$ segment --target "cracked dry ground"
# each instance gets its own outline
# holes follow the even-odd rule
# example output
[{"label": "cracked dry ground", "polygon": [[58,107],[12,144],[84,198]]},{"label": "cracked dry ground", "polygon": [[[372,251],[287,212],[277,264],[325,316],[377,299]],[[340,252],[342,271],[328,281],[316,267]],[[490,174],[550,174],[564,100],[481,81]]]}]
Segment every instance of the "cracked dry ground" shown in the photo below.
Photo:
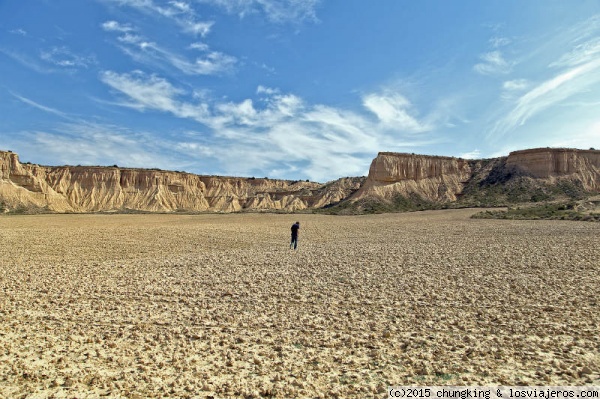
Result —
[{"label": "cracked dry ground", "polygon": [[[109,397],[113,398],[180,397],[327,397],[354,398],[385,397],[386,385],[579,385],[600,383],[600,307],[598,301],[600,282],[600,224],[582,222],[477,220],[469,218],[474,209],[368,216],[344,217],[313,215],[240,214],[224,215],[43,215],[0,218],[0,397]],[[301,220],[300,246],[295,252],[288,249],[289,229],[294,220]]]}]

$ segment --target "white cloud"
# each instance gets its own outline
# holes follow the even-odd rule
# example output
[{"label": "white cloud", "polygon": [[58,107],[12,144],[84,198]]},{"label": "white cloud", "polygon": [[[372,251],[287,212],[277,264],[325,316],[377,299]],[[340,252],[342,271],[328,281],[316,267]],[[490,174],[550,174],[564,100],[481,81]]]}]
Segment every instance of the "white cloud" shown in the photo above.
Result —
[{"label": "white cloud", "polygon": [[61,111],[38,103],[32,100],[11,92],[10,94],[22,102],[28,105],[48,113],[53,114],[60,117],[64,119],[73,119],[66,113]]},{"label": "white cloud", "polygon": [[481,157],[481,152],[479,149],[475,149],[475,150],[459,155],[460,158],[469,159],[480,159]]},{"label": "white cloud", "polygon": [[429,129],[427,125],[420,122],[414,116],[410,115],[411,104],[405,97],[399,94],[371,94],[363,97],[363,105],[369,110],[375,114],[383,125],[387,127],[405,131],[418,132],[424,131]]},{"label": "white cloud", "polygon": [[497,48],[501,47],[506,46],[512,42],[509,38],[496,36],[492,37],[489,41],[493,48]]},{"label": "white cloud", "polygon": [[153,66],[163,67],[167,65],[171,66],[188,75],[215,75],[224,74],[232,71],[237,63],[237,58],[217,51],[210,51],[209,46],[203,43],[192,43],[189,48],[202,51],[203,55],[192,60],[164,48],[154,42],[149,41],[144,37],[140,35],[125,32],[116,39],[122,44],[121,48],[124,52],[137,61],[143,63]]},{"label": "white cloud", "polygon": [[198,42],[190,44],[189,48],[201,51],[207,51],[209,50],[209,46],[206,44],[201,42]]},{"label": "white cloud", "polygon": [[179,9],[181,12],[186,13],[191,13],[192,11],[190,4],[182,1],[170,1],[169,4],[171,4],[175,9]]},{"label": "white cloud", "polygon": [[502,135],[518,126],[524,125],[531,117],[550,107],[555,105],[568,98],[576,94],[587,90],[594,84],[600,83],[600,58],[582,65],[569,69],[549,79],[538,85],[517,99],[511,111],[504,117],[498,121],[488,136]]},{"label": "white cloud", "polygon": [[139,45],[142,49],[146,47],[147,47],[147,43],[142,36],[141,36],[134,34],[127,33],[123,35],[118,37],[118,39],[120,42],[132,45]]},{"label": "white cloud", "polygon": [[549,145],[559,133],[570,136],[576,133],[575,124],[592,120],[593,108],[598,101],[597,93],[600,88],[600,14],[570,27],[563,26],[554,36],[543,36],[543,43],[537,43],[535,38],[531,37],[510,49],[512,54],[522,54],[520,62],[508,62],[499,51],[488,52],[476,69],[479,73],[500,75],[508,73],[499,93],[500,104],[496,104],[491,112],[488,127],[482,127],[486,133],[485,138],[496,145],[501,137],[510,133],[513,144],[518,141],[523,145]]},{"label": "white cloud", "polygon": [[232,70],[237,61],[235,57],[215,51],[213,51],[208,53],[205,57],[197,57],[194,62],[189,62],[189,61],[174,55],[167,57],[171,62],[172,64],[185,73],[192,75],[200,74],[201,75],[212,75],[225,73]]},{"label": "white cloud", "polygon": [[510,101],[513,100],[520,95],[526,90],[531,87],[532,83],[525,79],[516,79],[503,82],[502,87],[503,90],[501,94],[501,98],[506,101]]},{"label": "white cloud", "polygon": [[122,6],[128,6],[150,14],[157,15],[172,21],[178,25],[184,33],[189,33],[195,36],[199,36],[204,37],[209,33],[214,23],[213,21],[199,21],[195,12],[190,2],[184,1],[170,1],[163,5],[159,5],[152,0],[103,0],[106,2],[116,3]]},{"label": "white cloud", "polygon": [[278,95],[274,95],[271,105],[278,113],[287,117],[294,117],[300,111],[304,108],[303,100],[294,95]]},{"label": "white cloud", "polygon": [[126,95],[135,103],[146,109],[146,108],[179,114],[180,105],[172,98],[183,92],[177,89],[165,80],[157,77],[153,75],[149,77],[139,71],[132,74],[118,74],[111,71],[107,71],[101,74],[101,79],[104,83]]},{"label": "white cloud", "polygon": [[121,24],[116,21],[107,21],[102,24],[102,28],[106,31],[127,32],[129,32],[134,30],[135,29],[130,26]]},{"label": "white cloud", "polygon": [[597,36],[600,29],[600,14],[595,14],[588,19],[579,23],[575,25],[567,32],[561,32],[561,37],[568,33],[568,36],[572,37],[572,42],[577,43],[586,40],[590,37]]},{"label": "white cloud", "polygon": [[475,71],[481,74],[487,75],[508,74],[512,69],[513,65],[509,62],[504,59],[504,57],[500,51],[494,51],[483,54],[480,57],[484,62],[476,64],[474,67]]},{"label": "white cloud", "polygon": [[94,56],[81,56],[74,53],[65,47],[54,47],[48,50],[41,51],[40,56],[41,59],[56,66],[71,68],[78,68],[80,67],[87,68],[97,62]]},{"label": "white cloud", "polygon": [[19,29],[14,29],[9,31],[9,33],[23,36],[27,36],[27,32],[23,29],[21,28],[17,28]]},{"label": "white cloud", "polygon": [[526,89],[530,86],[530,82],[528,80],[524,79],[515,79],[517,80],[512,80],[503,82],[503,89],[507,91],[521,91]]},{"label": "white cloud", "polygon": [[260,13],[264,14],[268,20],[276,23],[299,22],[310,20],[317,21],[316,9],[321,0],[199,0],[200,2],[214,5],[223,8],[230,13],[237,14],[242,18],[249,14]]},{"label": "white cloud", "polygon": [[[256,93],[264,96],[258,104],[249,98],[238,102],[223,102],[212,100],[203,95],[199,96],[175,87],[165,79],[139,72],[124,74],[107,71],[102,74],[101,80],[127,98],[126,105],[139,110],[166,112],[176,117],[195,120],[209,129],[210,140],[195,141],[191,136],[180,142],[179,149],[187,149],[194,154],[210,154],[222,164],[222,169],[226,174],[248,176],[270,170],[272,177],[281,177],[289,173],[300,174],[314,180],[323,181],[342,176],[361,174],[366,170],[373,156],[383,148],[390,150],[401,150],[413,145],[420,145],[411,137],[415,130],[423,131],[424,125],[417,120],[402,113],[411,103],[399,94],[390,93],[366,95],[364,112],[360,113],[317,104],[308,104],[299,97],[292,94],[281,94],[279,90],[260,86]],[[367,112],[378,111],[385,122],[379,119],[375,121]],[[388,112],[389,103],[394,106],[393,112]]]},{"label": "white cloud", "polygon": [[600,37],[597,37],[577,45],[573,50],[568,53],[563,55],[559,60],[550,64],[550,67],[572,67],[591,61],[600,57]]},{"label": "white cloud", "polygon": [[270,95],[279,94],[279,90],[259,85],[257,88],[256,93],[259,94],[265,94]]},{"label": "white cloud", "polygon": [[54,129],[19,132],[26,140],[27,144],[26,148],[21,148],[17,145],[11,144],[19,153],[23,157],[27,157],[29,153],[34,153],[37,162],[59,163],[70,165],[109,165],[116,164],[120,166],[137,167],[146,167],[150,166],[169,169],[181,169],[181,154],[171,157],[167,155],[170,149],[175,147],[175,143],[165,142],[151,134],[136,132],[114,125],[107,125],[78,121],[78,122],[58,124]]},{"label": "white cloud", "polygon": [[204,37],[209,33],[211,29],[214,24],[212,21],[208,22],[199,22],[189,21],[182,24],[185,31],[194,35]]},{"label": "white cloud", "polygon": [[251,99],[247,99],[239,103],[228,103],[216,105],[216,109],[221,115],[226,116],[224,115],[230,116],[224,120],[220,120],[220,123],[226,122],[226,124],[253,125],[257,122],[258,113],[254,107]]}]

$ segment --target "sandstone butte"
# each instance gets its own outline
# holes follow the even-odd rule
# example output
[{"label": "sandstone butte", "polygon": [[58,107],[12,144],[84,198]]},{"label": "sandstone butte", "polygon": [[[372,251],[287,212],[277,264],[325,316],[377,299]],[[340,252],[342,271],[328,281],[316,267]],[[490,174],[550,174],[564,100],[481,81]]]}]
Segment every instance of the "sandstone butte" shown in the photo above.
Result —
[{"label": "sandstone butte", "polygon": [[296,211],[321,208],[368,199],[388,201],[399,196],[416,196],[432,203],[453,203],[465,198],[465,187],[484,187],[482,181],[494,185],[503,184],[517,177],[550,186],[566,181],[589,193],[600,193],[600,151],[556,148],[540,148],[512,152],[506,157],[483,160],[466,160],[462,158],[382,152],[373,160],[367,177],[348,177],[325,183],[269,179],[197,175],[189,173],[146,169],[91,166],[44,166],[20,162],[17,154],[7,151],[0,151],[0,204],[5,212],[21,209],[63,213],[144,211],[142,212],[177,212]]}]

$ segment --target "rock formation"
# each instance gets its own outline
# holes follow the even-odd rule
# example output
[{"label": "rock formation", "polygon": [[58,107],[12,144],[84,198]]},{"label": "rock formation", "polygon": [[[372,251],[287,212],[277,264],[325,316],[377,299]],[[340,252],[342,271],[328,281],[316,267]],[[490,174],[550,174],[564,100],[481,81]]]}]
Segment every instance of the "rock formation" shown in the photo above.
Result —
[{"label": "rock formation", "polygon": [[456,195],[462,191],[463,183],[469,179],[471,173],[471,169],[468,162],[458,158],[397,153],[381,152],[371,163],[369,174],[366,181],[354,198],[356,200],[367,197],[378,197],[387,201],[397,194],[405,196],[416,194],[432,201],[456,201]]},{"label": "rock formation", "polygon": [[165,212],[183,211],[188,212],[285,211],[289,212],[320,208],[343,209],[348,212],[362,212],[370,208],[362,205],[370,202],[386,205],[370,211],[384,211],[420,209],[458,202],[463,205],[484,206],[553,199],[563,194],[572,198],[587,193],[600,193],[600,151],[588,150],[542,148],[512,152],[506,157],[484,160],[465,160],[461,158],[382,152],[373,160],[367,177],[342,178],[325,184],[315,182],[198,175],[188,173],[147,169],[83,166],[64,166],[52,167],[20,163],[17,154],[0,151],[0,205],[5,211],[96,212],[134,211]]},{"label": "rock formation", "polygon": [[600,151],[594,150],[562,149],[548,148],[540,148],[511,152],[508,157],[506,164],[508,168],[514,168],[534,178],[553,180],[567,177],[581,182],[584,189],[588,191],[596,191],[600,190]]},{"label": "rock formation", "polygon": [[0,152],[0,200],[6,210],[40,210],[54,212],[147,211],[152,212],[193,211],[230,212],[244,210],[273,210],[296,211],[308,208],[321,207],[343,200],[359,188],[364,178],[343,179],[324,185],[316,182],[213,176],[202,176],[189,173],[155,170],[112,167],[74,166],[51,167],[19,163],[18,155],[10,152]]}]

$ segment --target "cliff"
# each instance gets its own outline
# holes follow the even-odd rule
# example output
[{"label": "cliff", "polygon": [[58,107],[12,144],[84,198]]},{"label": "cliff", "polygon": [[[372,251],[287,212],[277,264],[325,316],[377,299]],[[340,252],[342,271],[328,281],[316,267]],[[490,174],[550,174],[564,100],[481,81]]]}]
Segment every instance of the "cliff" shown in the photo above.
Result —
[{"label": "cliff", "polygon": [[600,151],[589,150],[541,148],[513,152],[507,157],[482,160],[465,160],[461,158],[382,152],[373,160],[367,177],[343,178],[324,184],[314,182],[198,175],[187,173],[157,170],[110,167],[68,166],[51,167],[21,163],[15,153],[0,151],[0,207],[6,211],[93,212],[135,211],[164,212],[184,211],[189,212],[280,211],[295,211],[326,208],[333,213],[379,212],[435,208],[443,206],[490,206],[567,198],[576,199],[600,192]]},{"label": "cliff", "polygon": [[581,182],[583,189],[589,191],[596,191],[600,190],[600,151],[591,150],[539,148],[526,150],[511,152],[507,159],[506,166],[517,170],[528,176],[538,179],[544,179],[551,181],[567,178]]},{"label": "cliff", "polygon": [[345,214],[433,209],[444,207],[481,206],[499,206],[544,201],[583,199],[600,191],[600,150],[553,149],[545,148],[511,152],[509,156],[490,159],[471,160],[449,157],[382,152],[372,161],[368,177],[358,192],[329,212]]},{"label": "cliff", "polygon": [[397,153],[381,152],[371,163],[369,174],[365,183],[353,199],[357,200],[367,197],[376,197],[386,200],[398,195],[408,196],[415,194],[431,201],[455,201],[462,190],[464,182],[470,178],[471,170],[468,162],[458,158]]},{"label": "cliff", "polygon": [[6,210],[11,210],[64,212],[137,211],[164,212],[178,211],[197,212],[201,211],[216,212],[230,212],[244,210],[271,210],[294,211],[324,206],[341,201],[359,188],[363,178],[341,179],[326,185],[314,182],[213,176],[203,176],[187,173],[146,169],[136,169],[112,167],[72,166],[50,167],[20,163],[17,154],[0,151],[0,200]]}]

